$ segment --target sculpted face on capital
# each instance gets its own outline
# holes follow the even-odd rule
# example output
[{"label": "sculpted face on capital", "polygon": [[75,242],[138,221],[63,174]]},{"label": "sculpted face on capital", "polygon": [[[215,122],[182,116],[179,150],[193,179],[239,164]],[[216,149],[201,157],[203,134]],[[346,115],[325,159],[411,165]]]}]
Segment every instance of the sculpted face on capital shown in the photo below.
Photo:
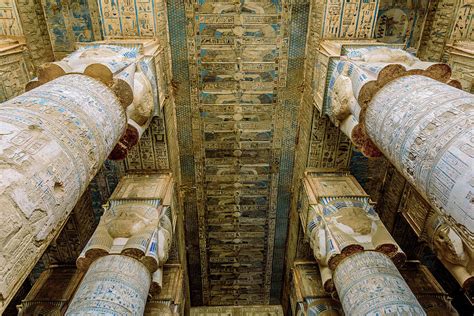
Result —
[{"label": "sculpted face on capital", "polygon": [[104,214],[104,224],[107,228],[108,232],[112,238],[129,238],[144,231],[150,226],[157,227],[159,218],[159,212],[155,207],[148,205],[137,205],[124,204],[116,206],[110,211]]},{"label": "sculpted face on capital", "polygon": [[465,251],[463,242],[459,235],[451,228],[447,225],[442,225],[436,232],[433,241],[434,246],[438,251],[441,257],[454,264],[458,265],[467,266],[471,259],[466,251]]}]

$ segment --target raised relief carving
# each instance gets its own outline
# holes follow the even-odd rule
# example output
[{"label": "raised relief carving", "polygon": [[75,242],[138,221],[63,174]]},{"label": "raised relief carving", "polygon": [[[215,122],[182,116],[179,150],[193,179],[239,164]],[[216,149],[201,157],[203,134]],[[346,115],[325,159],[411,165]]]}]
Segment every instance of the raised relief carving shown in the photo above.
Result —
[{"label": "raised relief carving", "polygon": [[[77,260],[77,265],[80,270],[87,270],[85,277],[74,297],[66,315],[77,315],[100,311],[123,314],[143,315],[147,296],[149,292],[153,295],[159,292],[163,284],[163,265],[168,259],[176,219],[173,202],[174,183],[170,174],[150,174],[146,175],[130,175],[123,177],[105,207],[105,211],[95,232]],[[102,284],[107,284],[116,290],[111,295]]]},{"label": "raised relief carving", "polygon": [[33,68],[31,57],[29,52],[27,49],[25,44],[20,42],[20,41],[7,38],[0,39],[0,77],[1,81],[0,86],[0,102],[3,102],[22,93],[27,82],[32,78]]},{"label": "raised relief carving", "polygon": [[136,145],[149,125],[154,114],[159,111],[156,70],[154,58],[157,53],[157,43],[153,41],[146,41],[129,43],[117,40],[106,42],[97,42],[93,44],[83,44],[75,51],[61,60],[43,65],[38,72],[38,78],[28,83],[26,89],[29,90],[51,80],[69,73],[81,73],[101,81],[113,90],[124,108],[127,108],[128,125],[126,130],[112,152],[109,158],[115,160],[120,160],[125,158],[132,147]]},{"label": "raised relief carving", "polygon": [[173,189],[173,181],[169,175],[152,175],[150,176],[130,176],[123,178],[105,206],[105,211],[95,232],[77,260],[77,266],[82,270],[87,270],[90,264],[99,257],[111,254],[120,254],[132,257],[140,261],[154,274],[152,289],[157,291],[161,286],[161,266],[167,261],[172,239],[175,220],[171,205],[171,200]]},{"label": "raised relief carving", "polygon": [[349,256],[338,265],[334,273],[334,282],[340,298],[342,306],[346,315],[380,315],[393,313],[401,315],[405,314],[410,315],[426,315],[424,310],[396,267],[388,257],[381,253],[373,251],[364,251]]},{"label": "raised relief carving", "polygon": [[327,88],[327,95],[323,105],[323,110],[336,124],[343,126],[342,131],[346,133],[357,147],[367,156],[372,157],[379,156],[382,154],[367,134],[366,126],[364,121],[367,108],[373,96],[389,82],[397,78],[410,75],[421,75],[458,86],[459,82],[450,80],[451,71],[448,65],[423,62],[403,50],[379,46],[370,46],[365,48],[347,49],[346,53],[337,60],[333,60],[331,66],[332,70]]},{"label": "raised relief carving", "polygon": [[308,173],[303,183],[309,202],[308,218],[306,233],[309,238],[315,257],[320,265],[326,287],[330,287],[330,274],[325,273],[324,266],[334,270],[341,260],[355,252],[367,250],[374,250],[382,252],[388,256],[398,265],[402,265],[406,257],[396,243],[379,218],[365,193],[352,176],[340,175],[321,175]]},{"label": "raised relief carving", "polygon": [[[459,240],[451,230],[449,248],[461,249],[461,244],[469,244],[474,226],[472,214],[472,190],[473,164],[471,128],[470,119],[474,102],[473,96],[460,90],[461,84],[456,80],[451,80],[451,70],[448,65],[424,62],[399,49],[373,46],[364,48],[346,49],[345,55],[331,65],[331,77],[327,89],[327,95],[323,108],[324,112],[347,134],[364,155],[372,157],[384,154],[387,158],[431,205],[440,218],[446,218],[459,234]],[[467,274],[472,273],[469,255],[449,256],[440,253],[443,262],[462,285],[469,277],[451,266],[467,265]],[[407,206],[406,216],[412,222],[416,222],[418,235],[422,229],[427,212],[413,211]],[[445,246],[433,244],[435,250],[442,251]],[[356,102],[351,102],[351,89]]]},{"label": "raised relief carving", "polygon": [[39,258],[65,221],[76,203],[122,134],[126,124],[125,114],[113,92],[106,86],[98,81],[79,74],[72,74],[47,83],[42,86],[3,103],[0,109],[0,145],[2,177],[0,188],[0,201],[4,206],[0,212],[5,219],[10,219],[11,224],[0,229],[0,262],[0,297],[5,305]]},{"label": "raised relief carving", "polygon": [[474,248],[472,244],[469,244],[469,238],[463,238],[461,234],[449,223],[443,219],[434,211],[428,218],[425,228],[425,233],[429,243],[440,260],[452,274],[464,289],[471,292],[474,291]]},{"label": "raised relief carving", "polygon": [[2,1],[0,4],[1,15],[0,18],[0,35],[5,36],[23,36],[23,32],[16,4],[16,1]]},{"label": "raised relief carving", "polygon": [[293,268],[290,299],[293,315],[327,315],[334,316],[343,315],[342,307],[338,301],[338,300],[331,296],[331,294],[325,291],[318,266],[317,262],[296,261]]}]

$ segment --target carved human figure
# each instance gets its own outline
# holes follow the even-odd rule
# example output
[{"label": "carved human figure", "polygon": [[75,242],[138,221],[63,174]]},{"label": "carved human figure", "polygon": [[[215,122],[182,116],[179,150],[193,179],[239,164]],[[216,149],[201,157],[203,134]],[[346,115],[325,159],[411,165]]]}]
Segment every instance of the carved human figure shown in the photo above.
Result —
[{"label": "carved human figure", "polygon": [[474,290],[474,251],[454,228],[437,214],[434,213],[429,216],[427,223],[427,233],[430,243],[438,257],[441,261],[463,287],[465,289],[471,292]]},{"label": "carved human figure", "polygon": [[90,240],[77,260],[77,264],[80,269],[86,270],[92,261],[98,257],[110,254],[124,254],[135,258],[143,262],[153,273],[166,261],[171,242],[172,229],[171,213],[168,206],[157,206],[146,201],[136,200],[126,200],[118,201],[112,200],[101,219],[97,228]]},{"label": "carved human figure", "polygon": [[340,261],[345,257],[355,252],[365,250],[377,250],[386,254],[394,260],[398,264],[403,262],[405,257],[400,251],[398,246],[377,215],[367,199],[338,198],[327,202],[325,205],[312,206],[311,215],[311,219],[308,225],[308,229],[310,240],[316,259],[322,264],[329,267],[332,271]]},{"label": "carved human figure", "polygon": [[357,118],[360,111],[360,107],[357,111],[358,106],[357,101],[354,95],[350,78],[346,75],[347,71],[346,70],[346,74],[342,74],[338,76],[334,84],[332,91],[332,107],[331,109],[333,117],[337,119],[337,121],[342,121],[348,117],[353,111]]}]

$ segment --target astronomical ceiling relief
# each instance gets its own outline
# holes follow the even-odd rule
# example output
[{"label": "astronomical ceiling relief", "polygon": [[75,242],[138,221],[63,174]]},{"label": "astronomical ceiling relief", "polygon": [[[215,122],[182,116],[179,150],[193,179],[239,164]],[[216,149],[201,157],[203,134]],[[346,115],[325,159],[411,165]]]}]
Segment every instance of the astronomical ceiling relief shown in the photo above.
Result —
[{"label": "astronomical ceiling relief", "polygon": [[[183,22],[182,10],[186,10],[187,24],[186,30],[189,66],[189,74],[182,70],[182,65],[173,68],[178,87],[177,106],[183,180],[189,184],[191,194],[184,196],[189,230],[187,236],[190,274],[197,277],[200,272],[202,283],[191,278],[191,297],[202,290],[202,303],[198,293],[193,299],[194,304],[224,305],[265,304],[269,302],[271,294],[278,298],[280,294],[293,159],[293,154],[296,135],[296,112],[300,97],[297,76],[302,77],[302,63],[306,33],[308,5],[306,1],[295,2],[270,0],[266,1],[201,1],[187,1],[184,8],[170,2],[169,9],[171,37],[180,38],[183,30],[173,26]],[[180,44],[172,44],[173,66],[183,58]],[[197,220],[199,224],[196,232],[191,229]],[[276,267],[278,275],[272,275],[272,267]],[[201,265],[193,264],[195,255]],[[187,79],[192,84],[187,90]],[[199,245],[194,241],[199,236]]]}]

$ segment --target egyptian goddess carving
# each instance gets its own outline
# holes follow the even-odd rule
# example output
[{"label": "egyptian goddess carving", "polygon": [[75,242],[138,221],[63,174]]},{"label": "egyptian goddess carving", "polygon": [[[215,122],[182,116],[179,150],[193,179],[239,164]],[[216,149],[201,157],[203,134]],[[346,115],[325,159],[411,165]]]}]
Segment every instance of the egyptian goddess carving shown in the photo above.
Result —
[{"label": "egyptian goddess carving", "polygon": [[437,214],[433,213],[429,217],[427,221],[426,230],[428,241],[440,260],[452,274],[465,290],[471,290],[474,286],[474,249],[466,243],[467,238],[462,238],[455,228]]}]

